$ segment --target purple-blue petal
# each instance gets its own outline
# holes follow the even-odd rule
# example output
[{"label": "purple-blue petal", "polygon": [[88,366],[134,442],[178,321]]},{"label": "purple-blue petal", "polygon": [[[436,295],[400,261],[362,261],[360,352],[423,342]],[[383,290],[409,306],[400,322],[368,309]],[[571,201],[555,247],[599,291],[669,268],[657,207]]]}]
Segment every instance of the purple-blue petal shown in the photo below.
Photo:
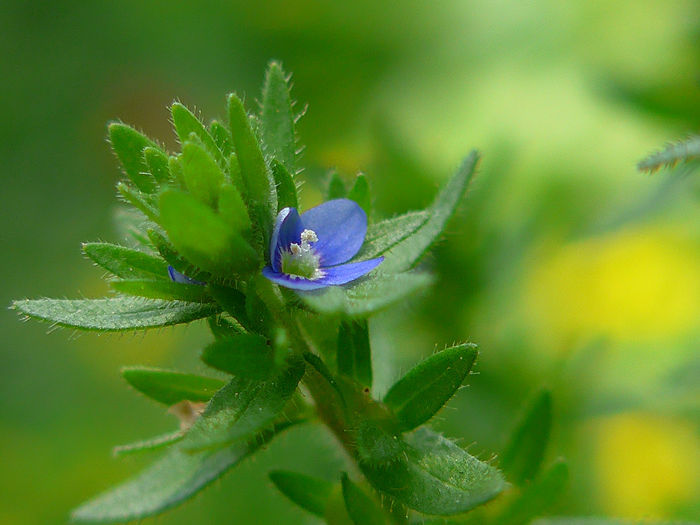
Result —
[{"label": "purple-blue petal", "polygon": [[303,226],[296,208],[284,208],[278,214],[276,219],[270,244],[270,260],[272,268],[277,272],[281,271],[280,263],[282,249],[286,249],[292,243],[300,243],[300,236],[303,229]]},{"label": "purple-blue petal", "polygon": [[168,266],[168,272],[171,280],[176,283],[185,284],[199,285],[204,286],[206,283],[193,279],[179,272],[172,266]]},{"label": "purple-blue petal", "polygon": [[312,245],[315,251],[320,257],[320,262],[322,267],[338,265],[349,260],[358,252],[364,241],[367,228],[367,217],[362,208],[356,203],[348,199],[335,199],[326,202],[303,213],[300,218],[304,228],[314,230],[319,240]]},{"label": "purple-blue petal", "polygon": [[341,285],[348,283],[368,273],[379,265],[384,260],[384,256],[373,259],[354,263],[349,263],[331,267],[323,268],[324,276],[318,279],[312,280],[301,278],[293,277],[289,275],[274,271],[270,266],[263,268],[262,272],[265,277],[281,286],[298,290],[314,290],[330,286]]}]

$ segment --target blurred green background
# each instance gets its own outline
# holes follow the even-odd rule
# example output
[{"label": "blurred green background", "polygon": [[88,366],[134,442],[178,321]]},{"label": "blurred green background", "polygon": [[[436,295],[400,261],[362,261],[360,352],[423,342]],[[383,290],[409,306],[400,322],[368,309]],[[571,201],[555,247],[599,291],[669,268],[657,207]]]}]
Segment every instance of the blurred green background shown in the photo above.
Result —
[{"label": "blurred green background", "polygon": [[[312,206],[322,198],[325,169],[335,167],[348,178],[361,169],[372,182],[376,219],[425,205],[470,147],[484,151],[483,165],[465,206],[426,263],[439,277],[432,291],[371,321],[378,395],[420,357],[456,340],[471,340],[482,347],[477,372],[434,424],[485,459],[500,451],[524,400],[545,383],[554,390],[556,425],[549,457],[567,456],[573,473],[569,489],[553,513],[700,519],[700,178],[678,174],[637,174],[634,163],[667,140],[681,138],[700,125],[700,8],[696,1],[473,1],[337,2],[277,0],[272,2],[4,1],[0,7],[1,78],[0,175],[1,305],[13,298],[99,296],[108,293],[100,272],[80,256],[80,241],[123,239],[114,222],[117,163],[105,141],[107,120],[118,118],[175,147],[167,107],[174,98],[199,109],[207,119],[224,114],[224,94],[235,89],[254,109],[267,60],[277,58],[294,74],[294,96],[309,108],[298,129],[305,145],[304,202]],[[46,336],[47,325],[19,322],[12,311],[0,310],[0,524],[63,524],[73,506],[135,472],[151,458],[112,459],[110,447],[173,429],[173,418],[126,387],[118,375],[121,364],[144,364],[204,371],[196,356],[209,338],[202,325],[118,336],[77,335],[63,329]],[[334,478],[344,460],[322,428],[308,426],[290,431],[191,502],[150,523],[316,523],[274,491],[265,474],[271,465]]]}]

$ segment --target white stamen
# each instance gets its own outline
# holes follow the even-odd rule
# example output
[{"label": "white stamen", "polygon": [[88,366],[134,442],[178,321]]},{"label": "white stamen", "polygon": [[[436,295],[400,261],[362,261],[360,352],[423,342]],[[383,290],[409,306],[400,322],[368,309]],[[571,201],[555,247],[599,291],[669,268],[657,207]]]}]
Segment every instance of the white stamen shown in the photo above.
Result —
[{"label": "white stamen", "polygon": [[290,251],[293,255],[298,256],[302,253],[302,249],[299,245],[295,243],[291,243],[290,246]]},{"label": "white stamen", "polygon": [[301,234],[301,238],[302,244],[307,243],[313,242],[317,242],[318,240],[317,234],[312,230],[308,229],[305,229]]}]

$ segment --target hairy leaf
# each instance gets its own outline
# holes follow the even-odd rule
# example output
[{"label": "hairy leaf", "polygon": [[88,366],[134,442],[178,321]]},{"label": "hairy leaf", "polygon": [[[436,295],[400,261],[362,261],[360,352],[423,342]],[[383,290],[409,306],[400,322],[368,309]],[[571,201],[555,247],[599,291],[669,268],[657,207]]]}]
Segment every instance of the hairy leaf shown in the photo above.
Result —
[{"label": "hairy leaf", "polygon": [[181,430],[161,435],[148,439],[124,445],[114,447],[113,451],[113,455],[117,457],[145,452],[149,452],[161,450],[179,441],[183,438],[184,434]]},{"label": "hairy leaf", "polygon": [[387,521],[384,513],[376,500],[367,494],[357,485],[350,480],[346,473],[343,473],[341,480],[343,497],[345,502],[348,513],[355,525],[386,525]]},{"label": "hairy leaf", "polygon": [[213,120],[210,125],[210,129],[209,130],[218,148],[227,159],[233,152],[233,144],[231,135],[228,129],[220,122],[216,120]]},{"label": "hairy leaf", "polygon": [[148,193],[155,191],[156,187],[156,182],[152,175],[148,172],[148,167],[145,162],[143,152],[146,147],[158,148],[158,146],[144,135],[123,123],[115,122],[108,126],[109,139],[113,149],[120,161],[127,175],[139,190]]},{"label": "hairy leaf", "polygon": [[323,517],[329,497],[333,488],[333,484],[325,480],[318,478],[290,471],[276,470],[269,473],[270,479],[281,492],[294,503],[306,510],[320,517]]},{"label": "hairy leaf", "polygon": [[135,297],[116,297],[104,299],[51,299],[21,300],[13,302],[13,308],[30,317],[51,322],[60,326],[93,331],[126,331],[167,326],[191,322],[218,313],[217,305],[184,302],[180,301],[151,300]]},{"label": "hairy leaf", "polygon": [[404,453],[388,464],[375,464],[364,462],[360,465],[363,472],[375,488],[389,494],[410,508],[426,514],[449,515],[465,512],[492,499],[502,491],[506,484],[500,472],[496,469],[470,455],[455,444],[425,427],[405,436]]},{"label": "hairy leaf", "polygon": [[84,243],[81,248],[87,257],[106,270],[119,277],[128,279],[151,278],[168,279],[167,263],[159,257],[140,251],[121,246],[108,243]]},{"label": "hairy leaf", "polygon": [[236,95],[232,94],[228,97],[229,118],[232,136],[240,169],[241,180],[245,189],[242,193],[247,200],[249,211],[262,236],[264,246],[268,246],[272,225],[277,213],[277,201],[275,185],[268,171],[254,131],[241,101]]},{"label": "hairy leaf", "polygon": [[161,194],[160,201],[162,224],[175,248],[191,262],[207,271],[229,276],[233,273],[242,274],[255,268],[257,264],[257,255],[250,245],[236,232],[232,232],[226,223],[208,207],[186,193],[170,190]]},{"label": "hairy leaf", "polygon": [[174,126],[181,142],[184,143],[189,139],[191,133],[194,133],[202,143],[210,155],[212,155],[221,168],[225,167],[226,163],[225,158],[214,139],[201,122],[192,112],[183,105],[177,102],[172,104],[171,111]]},{"label": "hairy leaf", "polygon": [[552,405],[551,392],[545,388],[537,394],[528,406],[524,415],[514,430],[501,456],[500,466],[507,475],[509,480],[518,485],[522,485],[525,481],[533,479],[539,470],[549,439],[552,421]]},{"label": "hairy leaf", "polygon": [[149,219],[157,223],[159,222],[159,213],[152,200],[151,196],[149,196],[123,182],[119,182],[117,185],[117,190],[124,200],[133,206],[145,215]]},{"label": "hairy leaf", "polygon": [[215,393],[221,389],[225,383],[218,379],[191,374],[155,368],[135,366],[136,367],[123,367],[121,373],[125,380],[134,388],[148,397],[165,405],[171,406],[182,401],[191,401],[200,402],[209,401]]},{"label": "hairy leaf", "polygon": [[200,431],[188,438],[186,446],[191,451],[216,448],[235,442],[248,439],[252,435],[271,425],[293,394],[304,372],[304,362],[298,359],[283,372],[271,379],[264,381],[257,381],[235,376],[210,403],[206,424],[200,427]]},{"label": "hairy leaf", "polygon": [[160,280],[144,279],[126,279],[124,280],[116,280],[110,282],[110,286],[115,290],[124,294],[138,296],[147,298],[185,301],[192,302],[211,302],[211,298],[208,296],[205,286],[179,283]]},{"label": "hairy leaf", "polygon": [[477,355],[476,345],[468,344],[461,344],[446,349],[429,357],[417,365],[391,387],[384,398],[384,403],[393,410],[402,425],[402,430],[410,430],[426,422],[436,414],[460,387],[471,369]]},{"label": "hairy leaf", "polygon": [[371,387],[372,383],[372,372],[371,351],[367,323],[366,319],[356,321],[341,321],[338,338],[337,352],[338,371],[356,380],[364,386]]},{"label": "hairy leaf", "polygon": [[637,166],[639,170],[652,172],[664,167],[673,167],[679,162],[686,162],[691,160],[700,158],[700,136],[691,136],[686,139],[675,143],[669,144],[662,150],[654,153],[639,162]]},{"label": "hairy leaf", "polygon": [[383,254],[404,239],[418,230],[429,219],[429,212],[425,211],[420,211],[416,212],[412,212],[376,223],[369,225],[363,246],[353,260],[365,260],[373,258]]},{"label": "hairy leaf", "polygon": [[158,183],[162,183],[166,182],[170,179],[169,160],[168,155],[158,148],[148,146],[143,151],[144,159],[148,170]]},{"label": "hairy leaf", "polygon": [[366,176],[362,174],[359,174],[356,179],[354,184],[347,196],[351,200],[355,201],[365,212],[369,219],[371,212],[371,200],[369,183]]},{"label": "hairy leaf", "polygon": [[323,314],[342,314],[352,317],[366,317],[404,299],[430,284],[433,280],[429,275],[420,273],[402,273],[390,275],[379,274],[373,277],[369,277],[344,287],[329,287],[321,290],[299,293],[304,302],[313,309]]},{"label": "hairy leaf", "polygon": [[188,141],[184,143],[181,158],[181,162],[185,183],[188,190],[194,196],[201,202],[213,208],[217,207],[220,189],[225,179],[224,173],[211,155],[201,146],[192,142]]},{"label": "hairy leaf", "polygon": [[288,207],[298,208],[298,202],[296,186],[292,177],[288,170],[281,163],[276,160],[272,160],[271,165],[272,173],[277,187],[278,205],[278,210]]},{"label": "hairy leaf", "polygon": [[382,270],[387,273],[404,271],[414,266],[441,234],[452,216],[463,197],[474,174],[479,158],[478,152],[472,151],[455,174],[437,196],[433,204],[428,210],[429,216],[425,223],[412,233],[394,245],[390,251],[386,253],[386,258],[382,265]]},{"label": "hairy leaf", "polygon": [[294,118],[287,78],[279,63],[271,62],[268,67],[266,74],[262,97],[261,122],[262,140],[266,153],[280,162],[290,174],[295,173],[296,140],[294,126]]},{"label": "hairy leaf", "polygon": [[205,348],[201,357],[202,361],[213,368],[244,378],[259,380],[268,379],[275,370],[275,362],[273,349],[268,343],[266,338],[253,334],[242,334],[219,339]]}]

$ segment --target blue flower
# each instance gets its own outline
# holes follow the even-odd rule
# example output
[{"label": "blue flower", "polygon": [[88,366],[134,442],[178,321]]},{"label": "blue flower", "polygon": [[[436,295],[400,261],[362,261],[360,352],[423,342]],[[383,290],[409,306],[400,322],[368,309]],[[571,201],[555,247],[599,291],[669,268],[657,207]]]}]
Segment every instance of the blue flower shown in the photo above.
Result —
[{"label": "blue flower", "polygon": [[383,257],[357,262],[347,263],[360,249],[364,241],[367,228],[367,218],[365,213],[356,202],[346,199],[335,199],[322,204],[307,211],[300,216],[296,208],[285,208],[280,211],[276,219],[270,246],[270,265],[263,268],[262,272],[264,276],[278,285],[299,290],[312,290],[335,285],[343,285],[368,273],[383,261]]},{"label": "blue flower", "polygon": [[193,279],[177,271],[174,267],[169,265],[168,268],[168,273],[172,281],[176,283],[185,284],[199,285],[204,286],[206,283]]}]

